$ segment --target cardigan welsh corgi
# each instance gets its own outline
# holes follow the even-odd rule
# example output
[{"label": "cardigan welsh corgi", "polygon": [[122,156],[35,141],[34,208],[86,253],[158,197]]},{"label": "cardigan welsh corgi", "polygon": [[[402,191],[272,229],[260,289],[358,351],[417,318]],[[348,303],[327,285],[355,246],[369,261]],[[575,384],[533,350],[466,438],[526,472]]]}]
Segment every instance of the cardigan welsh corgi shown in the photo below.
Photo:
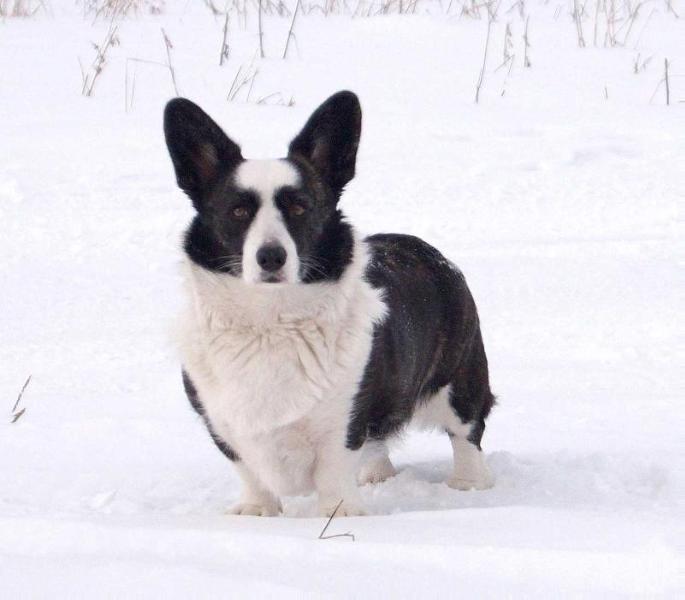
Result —
[{"label": "cardigan welsh corgi", "polygon": [[358,485],[385,480],[395,474],[385,443],[412,422],[446,431],[452,445],[455,465],[446,485],[460,490],[488,488],[492,481],[480,447],[486,420],[494,401],[475,303],[459,269],[428,243],[410,235],[380,234],[361,239],[338,208],[345,185],[353,178],[361,129],[361,107],[355,94],[344,90],[324,101],[290,144],[287,157],[273,160],[244,159],[240,149],[204,111],[188,100],[176,97],[165,108],[164,129],[178,184],[191,200],[196,213],[185,235],[187,303],[180,334],[185,389],[192,406],[199,413],[216,445],[234,464],[243,482],[242,494],[231,514],[273,516],[281,512],[280,496],[317,493],[321,515],[364,515]]}]

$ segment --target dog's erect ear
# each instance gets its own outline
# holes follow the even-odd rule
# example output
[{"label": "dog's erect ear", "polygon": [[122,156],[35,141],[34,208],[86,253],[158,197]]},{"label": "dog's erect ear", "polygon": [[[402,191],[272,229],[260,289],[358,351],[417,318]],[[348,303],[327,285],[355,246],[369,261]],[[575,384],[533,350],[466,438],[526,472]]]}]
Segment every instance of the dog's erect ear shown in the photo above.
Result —
[{"label": "dog's erect ear", "polygon": [[357,96],[349,91],[341,91],[328,98],[310,117],[303,129],[291,143],[289,149],[289,156],[295,158],[303,158],[313,166],[338,196],[345,185],[354,177],[356,157],[361,131],[361,108]]},{"label": "dog's erect ear", "polygon": [[191,101],[183,98],[175,98],[168,103],[164,112],[164,131],[167,145],[175,170],[178,186],[192,199],[195,206],[199,210],[204,192],[220,173],[233,169],[243,160],[239,146],[229,139],[222,130],[204,111]]}]

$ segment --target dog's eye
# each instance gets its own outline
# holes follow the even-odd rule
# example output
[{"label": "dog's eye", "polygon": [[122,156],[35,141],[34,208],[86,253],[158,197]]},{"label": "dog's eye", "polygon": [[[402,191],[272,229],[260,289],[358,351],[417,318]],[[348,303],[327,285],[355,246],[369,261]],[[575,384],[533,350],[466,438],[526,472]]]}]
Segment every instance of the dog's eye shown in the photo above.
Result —
[{"label": "dog's eye", "polygon": [[241,220],[245,219],[249,216],[249,212],[247,208],[242,206],[238,206],[238,207],[233,208],[232,213],[235,218]]},{"label": "dog's eye", "polygon": [[306,208],[303,205],[295,203],[290,205],[288,209],[291,216],[301,216],[306,212]]}]

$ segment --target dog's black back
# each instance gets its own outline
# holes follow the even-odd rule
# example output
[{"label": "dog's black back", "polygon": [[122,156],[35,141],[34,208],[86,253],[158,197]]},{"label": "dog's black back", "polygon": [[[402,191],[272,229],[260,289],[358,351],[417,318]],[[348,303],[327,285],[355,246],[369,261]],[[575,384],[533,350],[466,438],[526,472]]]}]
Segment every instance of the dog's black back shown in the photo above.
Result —
[{"label": "dog's black back", "polygon": [[349,425],[347,443],[351,449],[359,448],[367,438],[382,439],[394,433],[411,419],[417,403],[430,398],[442,388],[450,384],[450,403],[463,423],[474,423],[470,441],[479,446],[484,424],[494,401],[489,385],[488,368],[475,304],[461,272],[432,246],[413,236],[393,234],[379,234],[366,238],[372,252],[366,276],[374,287],[383,290],[383,297],[389,309],[387,318],[376,327],[371,355],[354,406],[354,413]]}]

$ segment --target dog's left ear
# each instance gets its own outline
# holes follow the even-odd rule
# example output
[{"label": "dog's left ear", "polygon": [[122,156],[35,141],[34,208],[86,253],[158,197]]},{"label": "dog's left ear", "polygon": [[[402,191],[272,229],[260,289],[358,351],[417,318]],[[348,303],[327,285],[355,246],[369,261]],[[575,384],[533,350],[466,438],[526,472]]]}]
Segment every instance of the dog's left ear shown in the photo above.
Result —
[{"label": "dog's left ear", "polygon": [[349,91],[341,91],[330,97],[313,113],[302,130],[291,143],[289,147],[289,158],[303,158],[313,166],[338,197],[344,186],[354,177],[357,151],[361,132],[361,108],[357,96]]}]

